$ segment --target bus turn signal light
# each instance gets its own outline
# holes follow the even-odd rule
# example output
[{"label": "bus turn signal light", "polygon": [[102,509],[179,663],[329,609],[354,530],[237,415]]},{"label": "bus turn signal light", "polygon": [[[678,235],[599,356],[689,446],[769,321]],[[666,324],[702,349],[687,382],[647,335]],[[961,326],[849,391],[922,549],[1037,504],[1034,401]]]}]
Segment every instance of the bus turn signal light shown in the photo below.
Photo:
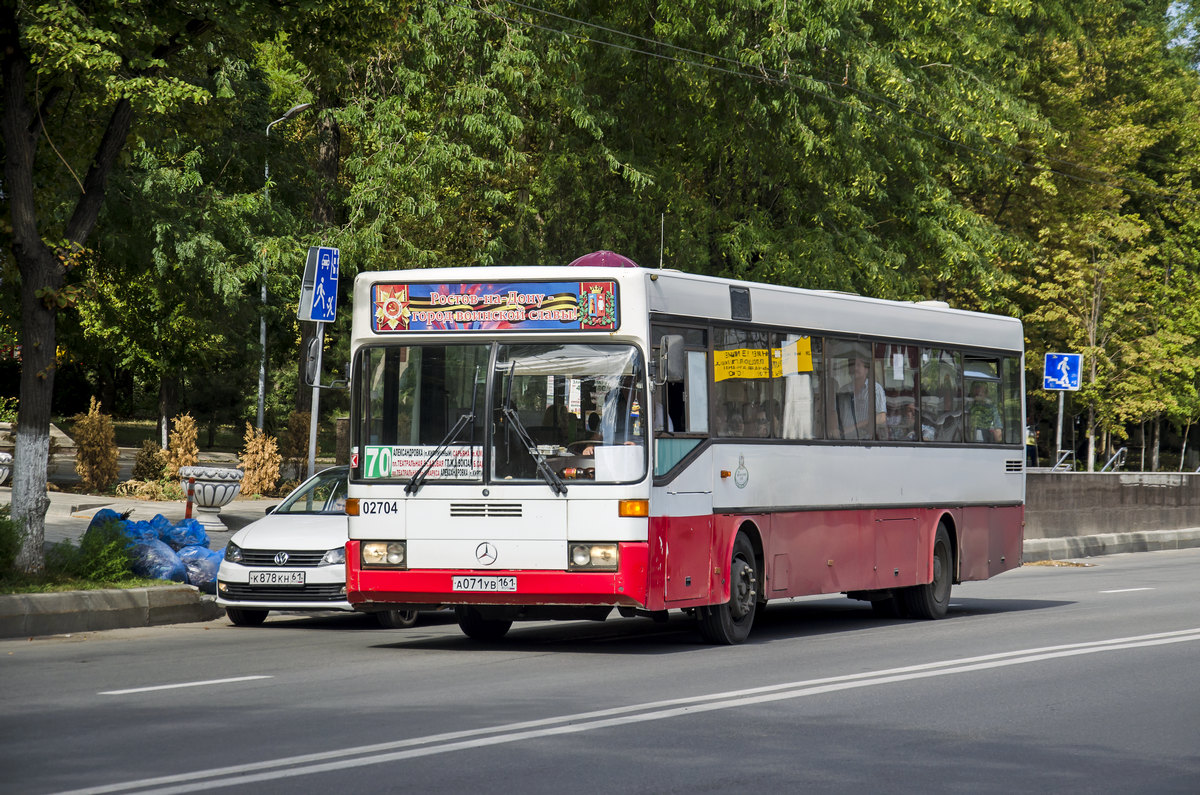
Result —
[{"label": "bus turn signal light", "polygon": [[359,502],[359,498],[348,498],[345,500],[344,511],[347,516],[356,516],[360,515]]},{"label": "bus turn signal light", "polygon": [[618,510],[619,517],[648,517],[649,513],[648,504],[648,500],[642,499],[636,499],[634,500],[623,500],[619,501]]}]

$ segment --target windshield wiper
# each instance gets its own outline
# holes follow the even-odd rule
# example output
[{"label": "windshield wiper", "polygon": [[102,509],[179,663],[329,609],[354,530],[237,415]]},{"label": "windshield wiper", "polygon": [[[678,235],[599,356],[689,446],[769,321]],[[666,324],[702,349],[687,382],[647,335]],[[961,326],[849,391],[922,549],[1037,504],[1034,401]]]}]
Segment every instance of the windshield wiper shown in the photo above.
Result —
[{"label": "windshield wiper", "polygon": [[554,472],[538,449],[536,444],[521,420],[518,413],[511,405],[511,387],[516,364],[514,361],[510,371],[506,392],[505,405],[501,408],[502,413],[509,421],[509,426],[517,435],[535,461],[538,472],[551,488],[556,495],[567,495],[567,487],[561,478]]},{"label": "windshield wiper", "polygon": [[472,431],[472,440],[468,450],[473,464],[474,436],[476,413],[476,403],[479,369],[477,365],[473,381],[473,390],[471,407],[469,411],[461,415],[432,453],[426,458],[418,469],[411,477],[405,488],[406,495],[415,495],[432,469],[434,462],[448,446],[456,441],[463,428],[469,424]]}]

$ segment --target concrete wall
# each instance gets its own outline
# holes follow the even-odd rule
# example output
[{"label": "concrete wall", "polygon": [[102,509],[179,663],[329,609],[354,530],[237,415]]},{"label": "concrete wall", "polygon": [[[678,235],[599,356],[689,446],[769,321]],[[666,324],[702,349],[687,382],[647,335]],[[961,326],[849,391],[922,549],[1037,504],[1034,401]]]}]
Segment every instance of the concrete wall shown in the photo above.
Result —
[{"label": "concrete wall", "polygon": [[1173,530],[1200,527],[1200,475],[1149,473],[1068,473],[1028,472],[1026,486],[1025,539],[1064,538],[1114,533]]}]

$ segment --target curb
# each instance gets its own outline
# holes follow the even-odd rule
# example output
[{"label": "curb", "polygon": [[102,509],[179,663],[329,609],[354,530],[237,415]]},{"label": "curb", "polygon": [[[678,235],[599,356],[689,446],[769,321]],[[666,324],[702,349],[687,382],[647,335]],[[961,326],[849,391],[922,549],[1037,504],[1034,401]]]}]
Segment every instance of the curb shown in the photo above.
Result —
[{"label": "curb", "polygon": [[0,638],[26,637],[178,623],[202,622],[217,618],[224,612],[211,597],[203,597],[196,587],[185,585],[171,585],[159,587],[0,595]]},{"label": "curb", "polygon": [[1033,562],[1056,559],[1090,557],[1113,554],[1182,549],[1200,547],[1200,527],[1192,529],[1102,534],[1083,536],[1037,539],[1025,539],[1023,546],[1023,562]]}]

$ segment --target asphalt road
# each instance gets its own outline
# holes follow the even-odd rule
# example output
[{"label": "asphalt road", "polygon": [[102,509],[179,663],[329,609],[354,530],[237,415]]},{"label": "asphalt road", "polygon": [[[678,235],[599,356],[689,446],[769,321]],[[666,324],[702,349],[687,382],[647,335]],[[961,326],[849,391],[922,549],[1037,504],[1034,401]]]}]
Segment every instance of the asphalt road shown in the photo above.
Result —
[{"label": "asphalt road", "polygon": [[865,605],[838,598],[809,598],[771,606],[744,646],[705,647],[682,614],[663,626],[644,619],[517,625],[502,644],[479,645],[464,638],[448,615],[433,615],[411,630],[379,630],[365,616],[273,617],[261,628],[235,628],[224,621],[0,643],[0,791],[181,792],[220,789],[237,792],[874,792],[1200,792],[1200,549],[1107,556],[1084,568],[1027,567],[986,582],[956,586],[949,618],[934,622],[876,619]]}]

